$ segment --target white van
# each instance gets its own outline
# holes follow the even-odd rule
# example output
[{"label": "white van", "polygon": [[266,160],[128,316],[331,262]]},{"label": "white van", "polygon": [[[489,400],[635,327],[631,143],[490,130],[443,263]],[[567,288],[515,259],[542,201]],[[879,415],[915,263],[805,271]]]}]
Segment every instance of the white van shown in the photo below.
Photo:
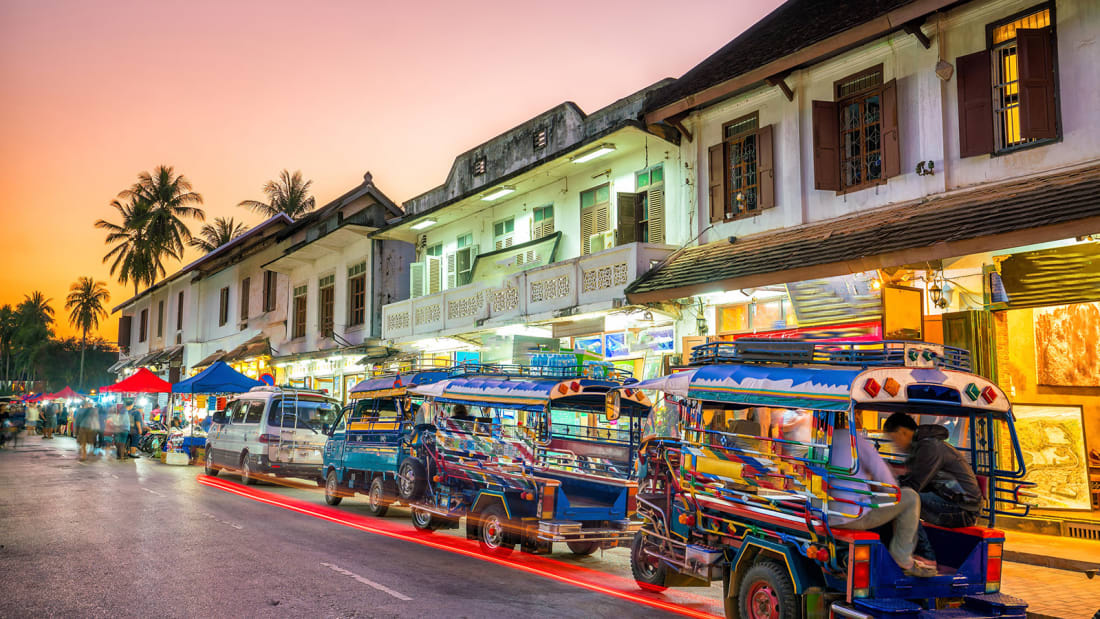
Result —
[{"label": "white van", "polygon": [[318,391],[261,386],[240,395],[228,403],[225,410],[216,413],[206,440],[205,473],[216,476],[221,468],[239,471],[245,484],[254,484],[258,473],[281,477],[297,477],[321,482],[322,455],[327,435],[340,410],[340,403]]}]

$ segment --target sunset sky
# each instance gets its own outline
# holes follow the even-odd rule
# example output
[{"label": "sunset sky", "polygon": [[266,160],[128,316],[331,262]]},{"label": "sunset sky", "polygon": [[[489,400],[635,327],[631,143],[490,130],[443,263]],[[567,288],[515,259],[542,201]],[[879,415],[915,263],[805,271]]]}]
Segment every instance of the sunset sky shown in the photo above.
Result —
[{"label": "sunset sky", "polygon": [[[261,186],[284,168],[299,169],[311,180],[319,206],[353,187],[369,169],[377,185],[398,203],[443,182],[455,155],[567,99],[589,112],[660,79],[678,76],[778,5],[780,0],[598,1],[369,2],[365,1],[277,2],[0,0],[0,294],[0,304],[16,304],[34,289],[53,299],[60,335],[74,334],[62,306],[70,284],[84,274],[109,283],[112,307],[132,295],[132,287],[119,286],[101,260],[106,251],[103,232],[92,227],[97,218],[118,219],[108,203],[141,172],[164,162],[185,174],[204,197],[207,217],[230,216],[254,225],[260,218],[234,205],[246,198],[262,199]],[[118,319],[111,315],[100,334],[113,339]]]}]

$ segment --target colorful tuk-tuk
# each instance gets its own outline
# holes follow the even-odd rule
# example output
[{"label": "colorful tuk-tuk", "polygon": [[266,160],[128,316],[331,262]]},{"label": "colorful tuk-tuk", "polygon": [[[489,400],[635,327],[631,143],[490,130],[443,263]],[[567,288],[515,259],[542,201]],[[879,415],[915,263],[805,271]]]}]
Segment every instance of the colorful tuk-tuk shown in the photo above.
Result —
[{"label": "colorful tuk-tuk", "polygon": [[409,388],[430,384],[456,375],[456,370],[449,368],[432,368],[404,373],[393,372],[363,380],[349,391],[351,404],[346,407],[333,427],[325,444],[322,469],[325,482],[325,501],[331,505],[339,504],[343,497],[361,493],[367,493],[369,512],[381,517],[398,497],[395,482],[399,465],[407,455],[408,444],[402,440],[412,433],[419,403],[409,396]]},{"label": "colorful tuk-tuk", "polygon": [[635,381],[629,375],[601,366],[578,368],[485,366],[465,369],[470,374],[413,388],[410,393],[423,398],[431,424],[423,426],[412,444],[415,448],[402,464],[397,482],[400,496],[413,504],[413,524],[422,530],[455,525],[465,516],[468,537],[477,539],[486,554],[509,554],[518,543],[528,552],[549,552],[553,542],[565,542],[574,554],[587,555],[602,547],[628,544],[641,523],[634,520],[636,483],[632,480],[640,423],[649,409],[638,393],[623,400],[623,420],[605,418],[605,395],[612,389]]},{"label": "colorful tuk-tuk", "polygon": [[[638,509],[645,522],[632,547],[632,571],[641,587],[658,590],[671,586],[704,586],[721,578],[727,617],[927,617],[942,611],[953,617],[1025,617],[1026,603],[999,593],[1003,532],[981,526],[947,529],[924,525],[938,562],[938,576],[922,578],[907,575],[891,557],[878,532],[844,529],[842,515],[861,515],[897,502],[899,487],[861,475],[855,432],[880,428],[880,416],[899,411],[944,420],[955,427],[956,447],[967,456],[987,491],[982,516],[990,524],[998,513],[1026,511],[1021,495],[1023,467],[1009,402],[1002,391],[987,379],[970,373],[968,352],[931,344],[905,342],[844,343],[744,341],[707,344],[693,350],[692,365],[683,372],[630,386],[655,394],[652,412],[644,431],[640,459]],[[796,437],[775,432],[789,416],[806,420],[806,429]]]}]

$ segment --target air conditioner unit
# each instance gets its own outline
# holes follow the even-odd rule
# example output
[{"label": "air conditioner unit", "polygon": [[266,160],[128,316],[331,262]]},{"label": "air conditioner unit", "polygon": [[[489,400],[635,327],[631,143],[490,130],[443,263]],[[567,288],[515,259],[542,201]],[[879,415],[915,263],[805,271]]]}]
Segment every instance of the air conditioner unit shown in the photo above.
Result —
[{"label": "air conditioner unit", "polygon": [[589,253],[596,253],[610,248],[614,246],[614,235],[613,231],[604,231],[589,236],[588,243]]},{"label": "air conditioner unit", "polygon": [[478,246],[474,245],[459,249],[454,255],[456,264],[456,277],[458,286],[466,285],[470,282],[473,272],[473,266],[479,251]]},{"label": "air conditioner unit", "polygon": [[427,284],[426,269],[426,265],[423,261],[410,264],[410,298],[415,298],[423,296],[427,294],[426,282]]}]

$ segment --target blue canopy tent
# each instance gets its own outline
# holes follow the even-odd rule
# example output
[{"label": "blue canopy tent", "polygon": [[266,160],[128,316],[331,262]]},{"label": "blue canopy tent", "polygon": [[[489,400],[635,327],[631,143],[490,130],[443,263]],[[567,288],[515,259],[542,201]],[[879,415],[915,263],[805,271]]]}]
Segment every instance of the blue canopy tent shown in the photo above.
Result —
[{"label": "blue canopy tent", "polygon": [[239,393],[264,384],[260,381],[248,377],[233,369],[223,361],[217,361],[195,376],[172,385],[172,393],[199,394],[224,393]]}]

